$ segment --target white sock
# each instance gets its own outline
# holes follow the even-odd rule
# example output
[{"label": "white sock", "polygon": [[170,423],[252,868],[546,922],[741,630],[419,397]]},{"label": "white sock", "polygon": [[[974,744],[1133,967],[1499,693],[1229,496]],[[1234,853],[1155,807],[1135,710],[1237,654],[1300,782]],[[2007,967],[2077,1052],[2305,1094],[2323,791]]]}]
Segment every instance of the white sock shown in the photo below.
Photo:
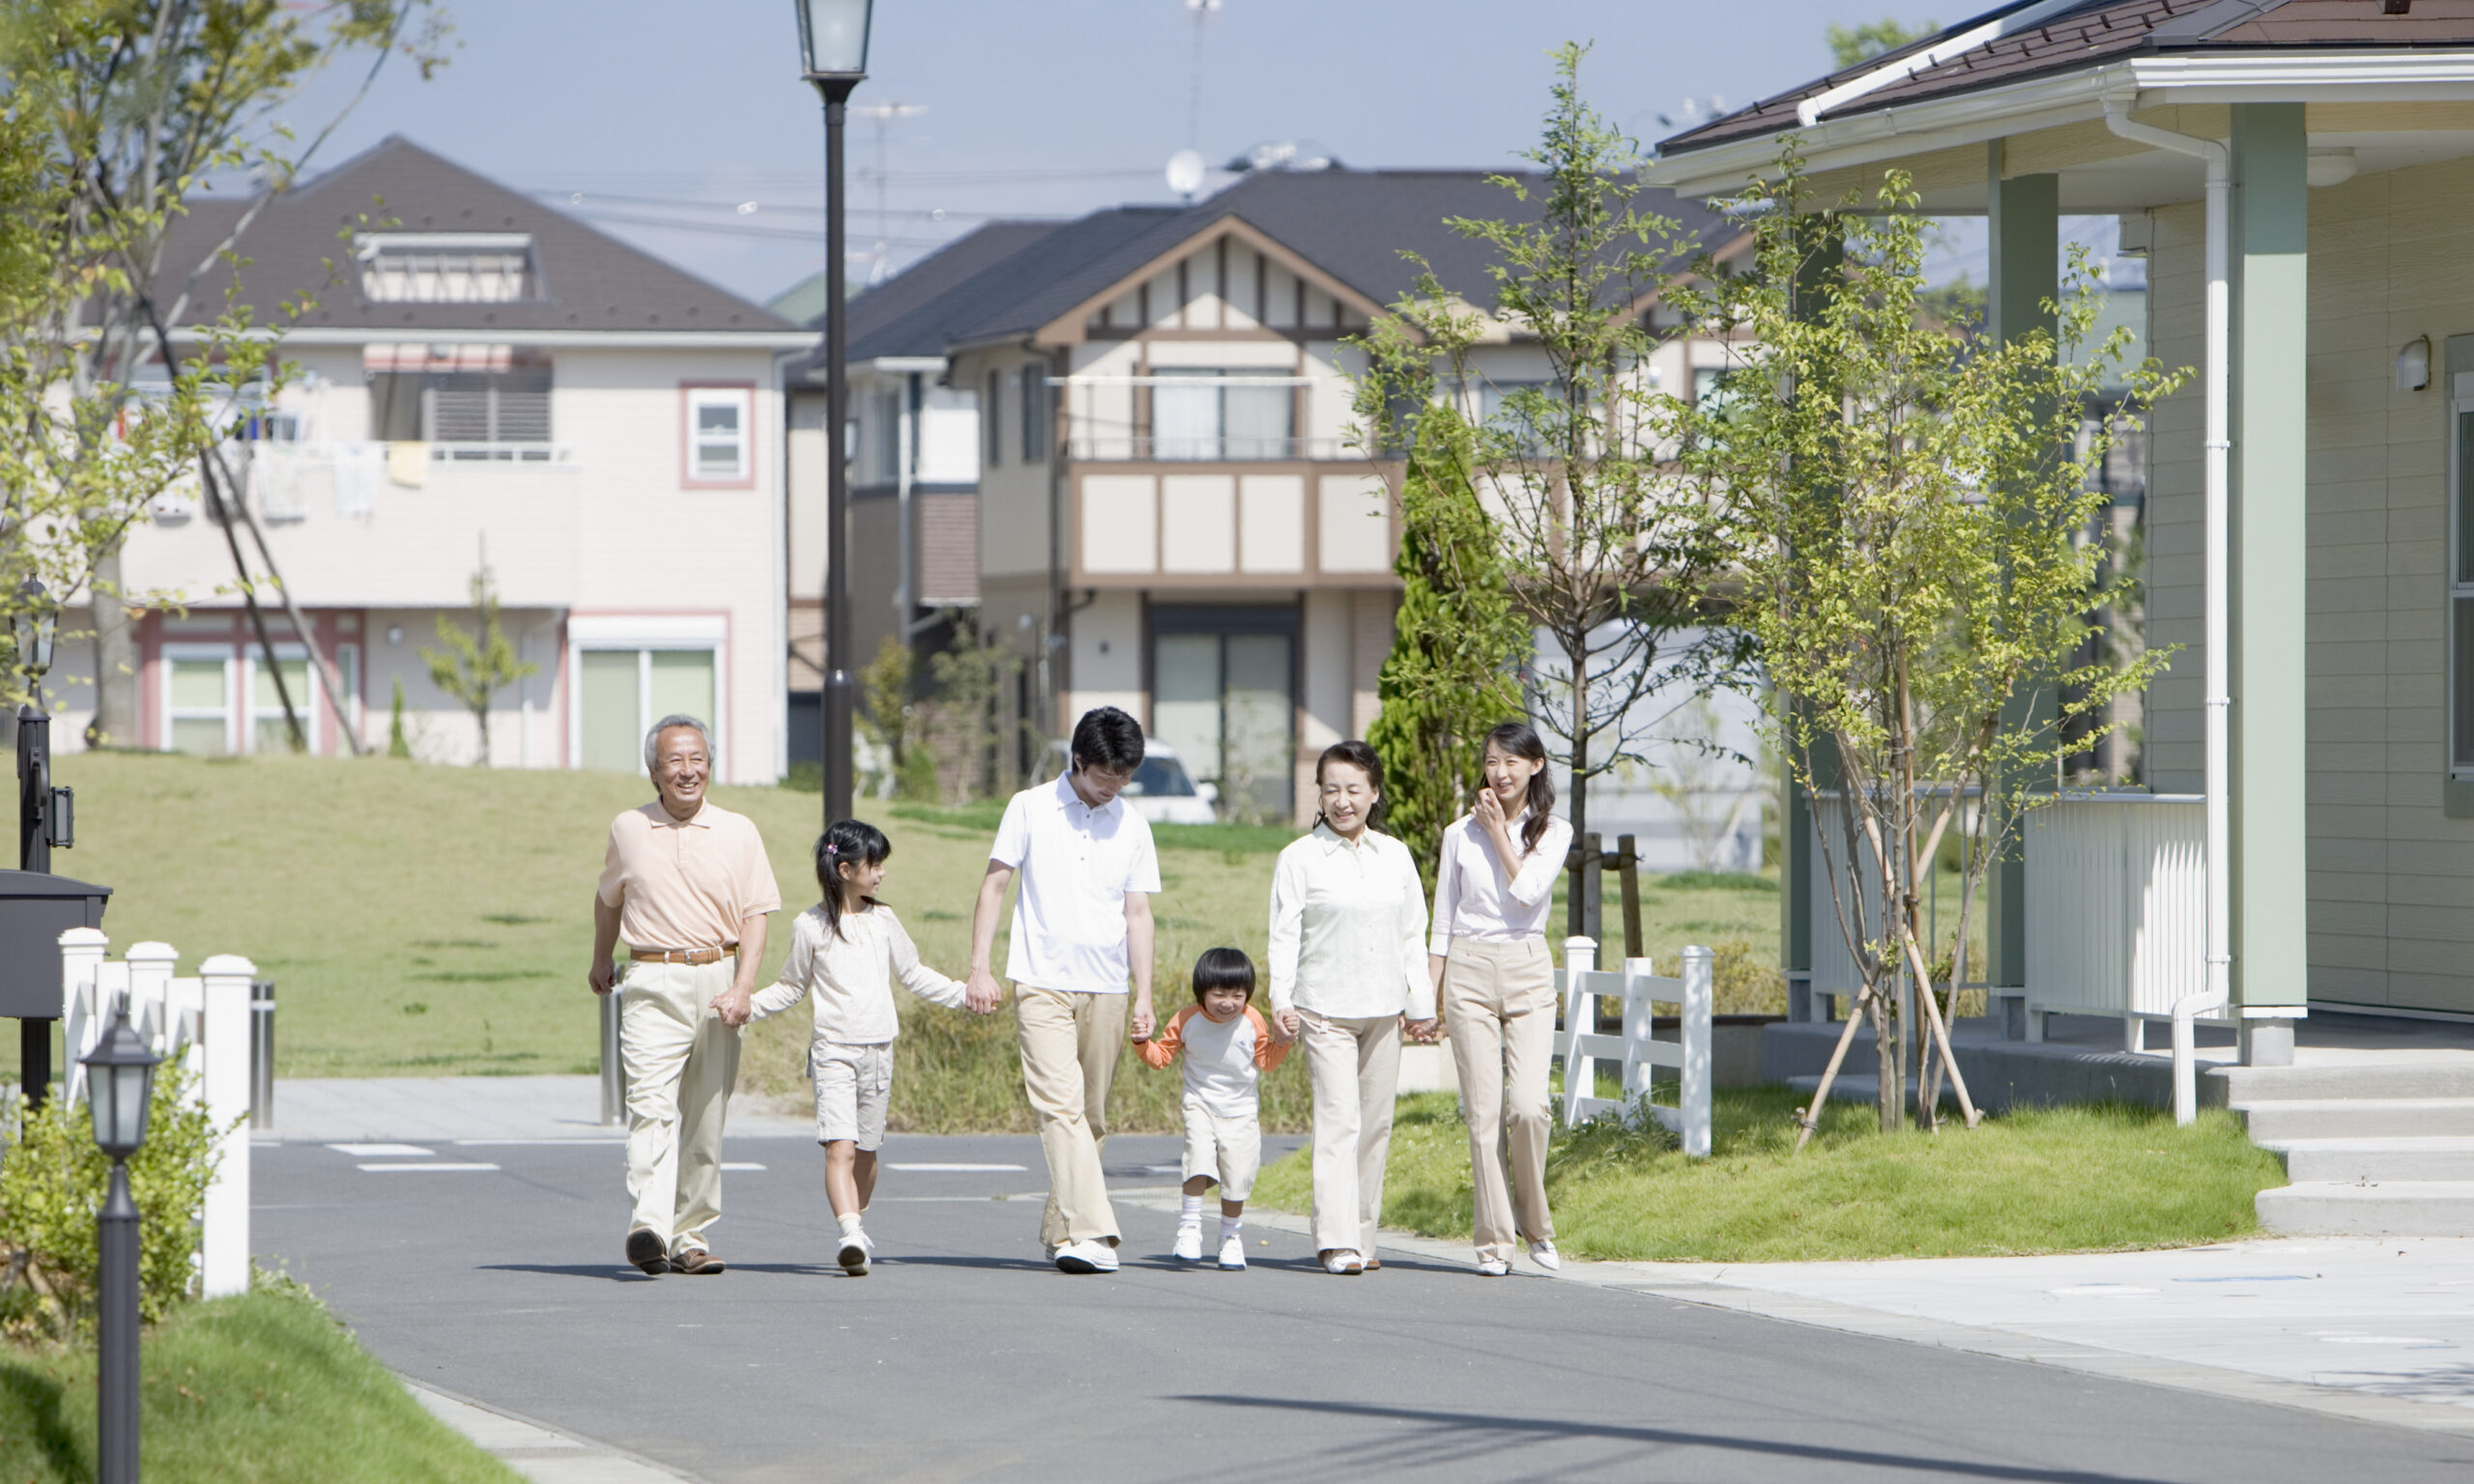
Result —
[{"label": "white sock", "polygon": [[1223,1241],[1242,1233],[1243,1215],[1231,1216],[1223,1214],[1221,1218],[1220,1226],[1221,1236]]},{"label": "white sock", "polygon": [[1204,1197],[1197,1195],[1185,1195],[1182,1199],[1180,1217],[1180,1230],[1199,1230]]},{"label": "white sock", "polygon": [[841,1214],[837,1218],[841,1234],[847,1238],[860,1232],[863,1216],[856,1213]]}]

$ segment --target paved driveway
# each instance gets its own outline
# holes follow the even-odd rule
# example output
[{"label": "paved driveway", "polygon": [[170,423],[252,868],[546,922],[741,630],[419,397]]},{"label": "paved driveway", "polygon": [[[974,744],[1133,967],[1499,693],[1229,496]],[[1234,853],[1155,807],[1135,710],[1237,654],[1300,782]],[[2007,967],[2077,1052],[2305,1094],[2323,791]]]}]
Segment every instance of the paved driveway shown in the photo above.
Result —
[{"label": "paved driveway", "polygon": [[[869,1222],[884,1255],[876,1275],[853,1281],[831,1267],[820,1151],[803,1138],[734,1139],[726,1218],[714,1235],[733,1270],[720,1278],[647,1278],[622,1266],[619,1149],[608,1144],[400,1145],[415,1154],[292,1144],[257,1150],[258,1247],[322,1292],[384,1360],[411,1378],[614,1443],[712,1481],[966,1479],[1328,1481],[1343,1478],[1516,1479],[2184,1481],[2461,1480],[2474,1466],[2474,1441],[2347,1421],[1575,1284],[1479,1278],[1461,1265],[1403,1256],[1363,1279],[1323,1275],[1300,1236],[1256,1230],[1249,1271],[1184,1270],[1165,1259],[1175,1217],[1125,1202],[1127,1268],[1114,1277],[1065,1277],[1044,1264],[1036,1240],[1043,1176],[1035,1139],[894,1137],[888,1163],[983,1168],[889,1169]],[[1127,1137],[1108,1147],[1109,1176],[1120,1186],[1173,1184],[1174,1139]]]}]

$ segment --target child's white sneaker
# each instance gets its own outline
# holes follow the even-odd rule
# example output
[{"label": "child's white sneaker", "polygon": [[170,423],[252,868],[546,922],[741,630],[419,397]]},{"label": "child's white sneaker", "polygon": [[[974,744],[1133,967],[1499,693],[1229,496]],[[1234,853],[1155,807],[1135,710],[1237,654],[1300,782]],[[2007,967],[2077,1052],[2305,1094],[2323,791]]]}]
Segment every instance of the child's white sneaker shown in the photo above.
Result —
[{"label": "child's white sneaker", "polygon": [[1224,1270],[1241,1270],[1247,1267],[1243,1235],[1229,1235],[1223,1240],[1218,1258],[1218,1267]]},{"label": "child's white sneaker", "polygon": [[1201,1238],[1199,1226],[1179,1228],[1172,1250],[1172,1256],[1179,1262],[1199,1262],[1202,1256]]},{"label": "child's white sneaker", "polygon": [[1083,1274],[1099,1272],[1113,1272],[1119,1270],[1119,1260],[1113,1246],[1103,1239],[1087,1239],[1059,1245],[1054,1254],[1055,1265],[1061,1271],[1071,1274]]},{"label": "child's white sneaker", "polygon": [[873,1254],[873,1241],[861,1230],[855,1229],[843,1238],[837,1252],[837,1261],[847,1274],[854,1277],[867,1275],[871,1269]]},{"label": "child's white sneaker", "polygon": [[1540,1267],[1551,1271],[1560,1270],[1560,1256],[1552,1241],[1547,1239],[1532,1240],[1527,1246],[1530,1258]]}]

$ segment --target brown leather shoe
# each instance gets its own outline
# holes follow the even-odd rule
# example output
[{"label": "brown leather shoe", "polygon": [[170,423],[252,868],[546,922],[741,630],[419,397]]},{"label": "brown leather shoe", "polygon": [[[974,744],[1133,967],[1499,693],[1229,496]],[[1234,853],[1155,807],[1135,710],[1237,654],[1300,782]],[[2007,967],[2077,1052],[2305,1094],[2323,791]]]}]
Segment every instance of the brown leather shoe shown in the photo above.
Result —
[{"label": "brown leather shoe", "polygon": [[673,1256],[669,1262],[673,1270],[689,1275],[718,1275],[726,1270],[726,1263],[703,1247],[690,1247]]},{"label": "brown leather shoe", "polygon": [[631,1230],[626,1236],[625,1252],[628,1261],[647,1274],[660,1275],[669,1272],[672,1267],[663,1239],[651,1229],[639,1227]]}]

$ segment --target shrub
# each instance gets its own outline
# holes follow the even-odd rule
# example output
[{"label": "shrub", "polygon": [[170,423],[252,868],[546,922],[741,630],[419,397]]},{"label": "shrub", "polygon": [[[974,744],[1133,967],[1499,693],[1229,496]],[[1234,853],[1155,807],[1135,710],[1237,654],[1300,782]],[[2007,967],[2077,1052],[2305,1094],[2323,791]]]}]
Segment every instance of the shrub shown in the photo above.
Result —
[{"label": "shrub", "polygon": [[[107,1193],[111,1160],[96,1146],[86,1106],[56,1095],[35,1111],[14,1097],[5,1111],[17,1135],[0,1159],[0,1331],[17,1338],[72,1339],[82,1335],[93,1324],[98,1263],[96,1216]],[[187,1095],[193,1080],[177,1062],[167,1062],[156,1076],[147,1141],[129,1162],[129,1184],[140,1217],[140,1314],[151,1325],[191,1294],[204,1194],[217,1161],[208,1115]]]}]

